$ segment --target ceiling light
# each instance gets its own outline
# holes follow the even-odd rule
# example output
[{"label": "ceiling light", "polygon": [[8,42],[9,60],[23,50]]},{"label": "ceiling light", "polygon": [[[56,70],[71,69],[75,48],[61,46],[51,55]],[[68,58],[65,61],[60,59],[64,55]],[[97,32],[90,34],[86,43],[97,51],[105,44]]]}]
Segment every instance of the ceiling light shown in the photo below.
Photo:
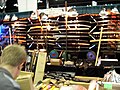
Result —
[{"label": "ceiling light", "polygon": [[43,3],[43,1],[39,0],[38,1],[38,3]]},{"label": "ceiling light", "polygon": [[18,7],[18,4],[14,4],[15,7]]}]

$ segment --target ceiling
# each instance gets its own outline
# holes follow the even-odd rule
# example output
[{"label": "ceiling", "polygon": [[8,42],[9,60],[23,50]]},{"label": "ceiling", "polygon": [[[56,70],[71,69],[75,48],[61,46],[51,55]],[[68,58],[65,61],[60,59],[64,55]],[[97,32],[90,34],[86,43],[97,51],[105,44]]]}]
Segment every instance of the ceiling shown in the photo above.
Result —
[{"label": "ceiling", "polygon": [[[93,4],[92,3],[92,1],[96,1],[98,5],[112,4],[119,4],[120,2],[120,0],[49,0],[50,7],[58,7],[65,6],[65,1],[67,1],[67,5],[70,6],[85,6]],[[46,0],[42,0],[44,1]]]},{"label": "ceiling", "polygon": [[[64,7],[65,5],[65,1],[67,1],[67,6],[84,6],[91,5],[93,0],[51,0],[47,0],[49,1],[49,5],[50,9],[52,7]],[[18,7],[17,7],[13,5],[17,3],[17,0],[7,0],[6,3],[6,9],[4,9],[4,11],[7,12],[18,12]],[[120,4],[120,0],[94,0],[95,1],[96,1],[98,5],[113,4]],[[46,7],[46,0],[39,0],[38,5],[38,9],[45,9]],[[1,12],[3,12],[3,9],[1,10],[0,11]],[[0,4],[1,6],[1,1]]]}]

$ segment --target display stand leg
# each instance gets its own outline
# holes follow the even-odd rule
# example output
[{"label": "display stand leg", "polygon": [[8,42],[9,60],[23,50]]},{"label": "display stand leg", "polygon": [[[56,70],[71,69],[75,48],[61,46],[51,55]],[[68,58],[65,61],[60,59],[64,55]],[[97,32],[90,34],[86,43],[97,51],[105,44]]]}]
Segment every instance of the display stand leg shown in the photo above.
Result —
[{"label": "display stand leg", "polygon": [[101,29],[100,36],[99,40],[97,52],[95,64],[96,67],[97,65],[99,54],[101,43],[102,36],[103,28],[102,26]]}]

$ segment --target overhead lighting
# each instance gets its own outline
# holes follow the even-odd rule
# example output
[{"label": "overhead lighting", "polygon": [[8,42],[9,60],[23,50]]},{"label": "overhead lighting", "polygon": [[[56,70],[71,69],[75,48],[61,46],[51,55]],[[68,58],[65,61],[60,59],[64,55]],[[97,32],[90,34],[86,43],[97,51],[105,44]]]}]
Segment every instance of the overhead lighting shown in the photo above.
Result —
[{"label": "overhead lighting", "polygon": [[110,11],[117,14],[119,14],[119,12],[117,8],[115,7]]},{"label": "overhead lighting", "polygon": [[6,6],[0,6],[0,9],[2,9],[6,8]]},{"label": "overhead lighting", "polygon": [[5,15],[4,20],[5,21],[9,21],[10,19],[10,15]]},{"label": "overhead lighting", "polygon": [[18,17],[14,14],[11,19],[11,21],[14,21],[18,19]]},{"label": "overhead lighting", "polygon": [[30,17],[30,18],[36,20],[34,19],[38,19],[37,13],[35,12],[33,12]]},{"label": "overhead lighting", "polygon": [[38,1],[38,3],[43,3],[43,1],[39,0]]},{"label": "overhead lighting", "polygon": [[14,4],[15,7],[18,7],[18,4]]},{"label": "overhead lighting", "polygon": [[107,14],[108,16],[108,11],[107,13],[106,8],[102,8],[104,9],[100,11],[99,15],[100,15],[102,19],[107,18],[108,18]]}]

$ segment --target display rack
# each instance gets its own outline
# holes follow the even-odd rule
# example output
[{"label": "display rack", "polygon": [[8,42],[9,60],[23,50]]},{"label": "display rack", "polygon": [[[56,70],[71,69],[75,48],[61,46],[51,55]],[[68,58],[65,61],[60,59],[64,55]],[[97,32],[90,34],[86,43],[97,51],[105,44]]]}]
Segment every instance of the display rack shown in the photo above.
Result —
[{"label": "display rack", "polygon": [[[112,15],[108,15],[108,17],[107,18],[103,18],[98,14],[89,14],[91,13],[83,14],[79,14],[76,16],[68,16],[66,21],[66,19],[65,15],[61,15],[53,17],[49,17],[46,19],[41,20],[39,16],[35,19],[30,19],[30,13],[32,12],[27,12],[26,15],[21,16],[21,18],[17,17],[20,19],[13,21],[6,21],[3,23],[7,23],[10,27],[12,31],[13,32],[14,32],[13,38],[15,42],[25,45],[28,50],[41,49],[46,49],[48,55],[47,58],[49,63],[50,61],[49,59],[52,57],[49,57],[50,53],[52,50],[56,50],[58,55],[54,58],[68,61],[73,61],[74,65],[72,66],[77,66],[78,68],[82,68],[81,67],[85,69],[95,65],[96,66],[95,62],[95,58],[97,61],[99,56],[106,59],[111,58],[118,58],[119,61],[119,59],[118,55],[119,55],[120,46],[119,40],[120,42],[119,36],[119,32],[120,14]],[[109,55],[105,55],[105,53],[109,54],[110,52],[110,57]],[[101,30],[101,26],[102,28],[102,32],[100,32]],[[17,15],[18,13],[13,13]],[[67,53],[67,58],[66,55],[66,51]],[[94,7],[90,7],[88,8],[92,8]],[[96,55],[97,53],[97,57],[96,59]],[[52,54],[55,55],[56,53]],[[96,52],[100,51],[99,52],[99,53]],[[64,65],[64,63],[61,64]],[[98,7],[100,6],[95,6]],[[13,15],[12,13],[11,16]],[[118,28],[113,28],[116,27]],[[83,63],[82,65],[80,64]]]},{"label": "display rack", "polygon": [[[52,50],[57,50],[59,54],[65,52],[67,47],[67,51],[70,55],[69,59],[71,60],[75,58],[78,59],[90,59],[96,55],[92,54],[92,56],[86,56],[89,51],[93,51],[97,54],[98,51],[100,51],[100,54],[97,55],[97,59],[101,54],[102,57],[102,52],[110,52],[111,50],[114,52],[119,52],[119,30],[116,29],[119,29],[119,14],[109,16],[103,20],[99,14],[82,14],[84,15],[79,14],[78,16],[72,17],[68,16],[67,21],[67,30],[66,29],[66,25],[65,16],[63,16],[51,17],[46,20],[41,20],[40,22],[38,18],[33,20],[29,18],[19,19],[15,21],[9,21],[3,22],[8,24],[11,26],[14,33],[13,38],[17,43],[26,45],[27,49],[33,50],[36,49],[46,49],[48,53]],[[102,28],[103,26],[102,35],[100,35],[101,26]],[[97,50],[98,46],[99,45],[100,46],[99,48],[101,49]],[[56,58],[62,58],[62,55],[60,56]],[[98,44],[99,40],[99,38],[101,42]],[[67,31],[67,35],[66,36],[66,31]],[[114,16],[115,18],[112,17]],[[14,31],[13,29],[14,26]],[[67,40],[67,44],[66,42]]]}]

